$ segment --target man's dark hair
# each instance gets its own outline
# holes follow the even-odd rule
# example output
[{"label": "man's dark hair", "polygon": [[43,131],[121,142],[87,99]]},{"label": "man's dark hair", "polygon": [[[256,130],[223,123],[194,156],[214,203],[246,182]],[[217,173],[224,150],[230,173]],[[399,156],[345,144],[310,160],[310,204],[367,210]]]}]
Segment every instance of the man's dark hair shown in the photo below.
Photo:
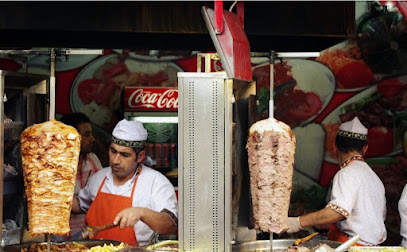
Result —
[{"label": "man's dark hair", "polygon": [[138,158],[141,151],[142,151],[146,148],[142,147],[132,147],[133,150],[136,154],[136,162]]},{"label": "man's dark hair", "polygon": [[140,152],[144,150],[146,148],[142,147],[132,147],[132,148],[135,152],[137,155],[138,156]]},{"label": "man's dark hair", "polygon": [[363,148],[367,143],[367,141],[365,140],[356,139],[342,136],[337,135],[335,139],[335,143],[337,147],[340,151],[344,153],[348,153],[352,151],[358,151],[358,152],[362,153],[363,149]]},{"label": "man's dark hair", "polygon": [[62,116],[63,117],[59,120],[63,123],[75,127],[78,131],[78,125],[82,123],[90,123],[90,119],[85,114],[78,112],[76,113],[74,113]]}]

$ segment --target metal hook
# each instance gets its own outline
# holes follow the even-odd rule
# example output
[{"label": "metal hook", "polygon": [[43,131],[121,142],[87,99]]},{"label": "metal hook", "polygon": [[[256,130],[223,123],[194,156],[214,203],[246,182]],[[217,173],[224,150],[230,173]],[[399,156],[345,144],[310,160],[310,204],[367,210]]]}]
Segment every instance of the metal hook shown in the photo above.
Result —
[{"label": "metal hook", "polygon": [[272,50],[272,51],[269,52],[269,62],[270,64],[274,64],[275,60],[278,59],[280,60],[281,65],[283,65],[283,58],[279,57],[278,58],[278,54],[277,52]]},{"label": "metal hook", "polygon": [[269,62],[270,64],[274,64],[275,59],[277,58],[277,54],[276,52],[272,50],[272,51],[269,52]]}]

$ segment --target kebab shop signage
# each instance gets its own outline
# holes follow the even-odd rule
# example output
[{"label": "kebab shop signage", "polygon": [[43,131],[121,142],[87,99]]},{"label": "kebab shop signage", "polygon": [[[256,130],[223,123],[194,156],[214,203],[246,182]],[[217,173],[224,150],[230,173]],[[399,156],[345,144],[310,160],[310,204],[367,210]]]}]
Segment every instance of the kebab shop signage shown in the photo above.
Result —
[{"label": "kebab shop signage", "polygon": [[157,88],[129,87],[125,88],[124,96],[125,110],[128,111],[178,111],[178,92],[177,88]]}]

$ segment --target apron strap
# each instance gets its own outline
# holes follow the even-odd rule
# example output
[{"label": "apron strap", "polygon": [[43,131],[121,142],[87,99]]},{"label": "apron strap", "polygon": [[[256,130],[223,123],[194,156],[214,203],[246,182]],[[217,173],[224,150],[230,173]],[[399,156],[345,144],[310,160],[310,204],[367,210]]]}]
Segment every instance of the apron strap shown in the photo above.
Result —
[{"label": "apron strap", "polygon": [[133,197],[136,185],[140,174],[141,174],[143,168],[142,165],[135,179],[132,190],[131,195],[132,196],[130,196],[132,200],[133,198]]},{"label": "apron strap", "polygon": [[[335,223],[331,224],[330,223],[330,228],[328,232],[328,240],[331,240],[343,243],[349,240],[349,238],[344,232],[340,231],[340,230]],[[355,243],[355,244],[351,246],[366,246],[364,245],[359,243]]]},{"label": "apron strap", "polygon": [[101,189],[102,189],[105,182],[107,178],[106,175],[100,186],[98,190],[98,194],[97,192],[98,195],[101,191]]}]

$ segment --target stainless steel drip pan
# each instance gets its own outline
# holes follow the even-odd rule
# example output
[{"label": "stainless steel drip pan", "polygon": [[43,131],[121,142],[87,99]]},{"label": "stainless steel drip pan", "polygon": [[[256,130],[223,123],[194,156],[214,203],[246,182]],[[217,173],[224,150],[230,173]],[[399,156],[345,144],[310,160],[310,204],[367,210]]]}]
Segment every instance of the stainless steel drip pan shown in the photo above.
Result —
[{"label": "stainless steel drip pan", "polygon": [[[249,242],[233,245],[232,250],[237,252],[240,251],[251,252],[270,251],[270,240],[259,240],[257,241]],[[314,239],[303,243],[299,246],[311,248],[315,247],[321,244],[326,244],[333,248],[337,247],[342,244],[339,242],[327,240],[320,240]],[[293,245],[295,239],[277,239],[273,241],[273,245],[272,247],[273,251],[285,250],[289,247]]]}]

